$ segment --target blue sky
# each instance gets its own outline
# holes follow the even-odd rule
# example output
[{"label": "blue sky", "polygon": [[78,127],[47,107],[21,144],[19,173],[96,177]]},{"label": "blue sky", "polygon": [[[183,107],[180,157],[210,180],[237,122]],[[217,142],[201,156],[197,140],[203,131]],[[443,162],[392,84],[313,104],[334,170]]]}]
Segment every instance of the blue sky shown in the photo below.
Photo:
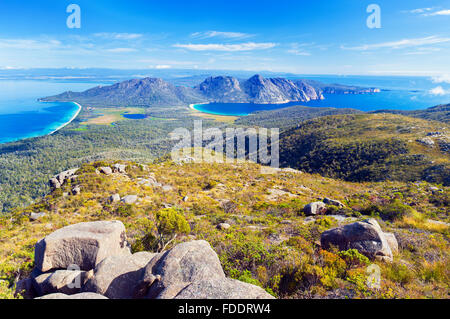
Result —
[{"label": "blue sky", "polygon": [[[324,1],[260,0],[159,1],[103,0],[11,1],[0,0],[0,68],[58,68],[65,67],[86,68],[93,67],[143,69],[186,68],[288,72],[306,74],[356,74],[437,75],[450,83],[450,0],[369,1],[353,0]],[[81,29],[68,29],[66,7],[73,2],[81,7]],[[371,4],[377,4],[381,9],[381,28],[368,29],[366,22],[369,15],[365,9]]]}]

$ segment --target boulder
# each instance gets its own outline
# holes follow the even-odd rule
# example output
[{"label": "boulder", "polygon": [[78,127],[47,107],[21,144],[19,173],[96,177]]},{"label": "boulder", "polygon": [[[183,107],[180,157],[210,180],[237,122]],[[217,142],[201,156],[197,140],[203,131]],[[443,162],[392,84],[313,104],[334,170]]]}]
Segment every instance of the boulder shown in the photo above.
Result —
[{"label": "boulder", "polygon": [[126,173],[126,168],[127,166],[123,164],[114,164],[113,167],[114,172],[124,174]]},{"label": "boulder", "polygon": [[231,227],[230,224],[226,223],[221,223],[217,225],[217,229],[222,230],[226,230],[230,228]]},{"label": "boulder", "polygon": [[109,167],[100,167],[99,170],[99,172],[104,174],[107,175],[111,175],[113,172],[111,168]]},{"label": "boulder", "polygon": [[118,194],[113,194],[115,195],[111,195],[108,199],[108,202],[111,203],[115,203],[120,201],[121,199],[120,195]]},{"label": "boulder", "polygon": [[396,238],[394,234],[392,233],[384,233],[386,239],[393,254],[398,254],[399,250],[399,246]]},{"label": "boulder", "polygon": [[[161,255],[154,258],[145,268],[144,274],[140,286],[147,284],[148,288],[147,298],[170,299],[175,297],[180,291],[193,282],[198,282],[206,280],[221,279],[225,279],[225,275],[222,268],[218,257],[207,241],[201,240],[182,243]],[[160,276],[161,280],[154,281],[156,276]]]},{"label": "boulder", "polygon": [[169,185],[164,185],[163,187],[162,185],[162,190],[165,192],[172,191],[173,189],[173,187]]},{"label": "boulder", "polygon": [[136,203],[137,199],[138,201],[138,196],[136,195],[128,195],[124,197],[123,197],[121,201],[126,204],[128,205],[132,205],[132,204]]},{"label": "boulder", "polygon": [[361,222],[356,222],[328,230],[322,233],[321,238],[321,244],[322,248],[327,249],[334,245],[340,250],[357,249],[360,253],[365,255],[372,260],[377,259],[385,261],[392,261],[392,251],[384,234],[379,225],[375,219],[368,219]]},{"label": "boulder", "polygon": [[86,282],[91,274],[85,271],[71,270],[58,270],[52,273],[46,273],[34,278],[34,286],[36,291],[39,296],[55,293],[63,293],[69,295],[80,293],[82,287]]},{"label": "boulder", "polygon": [[73,295],[68,295],[61,293],[57,293],[46,295],[42,297],[34,298],[37,299],[108,299],[108,298],[99,294],[92,293],[86,292],[88,293],[81,293]]},{"label": "boulder", "polygon": [[226,278],[220,278],[222,279],[205,280],[193,283],[189,285],[176,295],[174,299],[276,299],[269,294],[263,289],[257,286],[242,282],[234,279]]},{"label": "boulder", "polygon": [[81,193],[81,189],[78,185],[76,188],[75,186],[72,190],[72,195],[73,195],[75,196],[80,194]]},{"label": "boulder", "polygon": [[312,216],[325,213],[326,211],[326,207],[325,203],[321,202],[312,202],[314,203],[307,204],[304,208],[304,210],[303,210],[306,216]]},{"label": "boulder", "polygon": [[430,146],[430,147],[434,145],[436,143],[433,141],[434,140],[428,137],[424,137],[426,138],[417,139],[416,141],[424,145],[429,146]]},{"label": "boulder", "polygon": [[72,225],[62,228],[52,233],[41,240],[35,245],[35,265],[38,270],[42,272],[46,272],[53,269],[66,269],[72,265],[78,265],[81,270],[91,270],[104,259],[110,256],[131,254],[127,245],[124,225],[119,221],[98,221],[96,222],[89,222]]},{"label": "boulder", "polygon": [[31,221],[35,221],[40,219],[45,216],[46,216],[46,213],[44,212],[36,213],[32,212],[29,217]]},{"label": "boulder", "polygon": [[328,205],[336,206],[341,208],[344,207],[344,204],[343,204],[339,201],[327,198],[324,198],[323,202]]},{"label": "boulder", "polygon": [[52,189],[57,189],[61,188],[62,185],[61,184],[57,178],[52,178],[49,180],[49,184]]},{"label": "boulder", "polygon": [[136,287],[139,283],[144,273],[144,267],[158,254],[147,252],[139,252],[129,256],[117,256],[109,257],[102,261],[96,268],[93,276],[86,284],[82,291],[98,293],[103,295],[111,299],[132,299],[135,293]]}]

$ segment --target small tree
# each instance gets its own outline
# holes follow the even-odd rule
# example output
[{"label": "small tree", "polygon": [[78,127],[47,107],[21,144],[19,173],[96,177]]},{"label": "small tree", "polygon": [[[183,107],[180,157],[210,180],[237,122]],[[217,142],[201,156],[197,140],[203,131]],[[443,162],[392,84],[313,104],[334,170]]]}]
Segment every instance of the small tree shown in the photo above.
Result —
[{"label": "small tree", "polygon": [[178,235],[183,234],[188,234],[191,230],[189,225],[181,211],[173,208],[166,208],[168,209],[163,209],[157,212],[155,216],[156,222],[157,238],[157,251],[160,252],[164,250]]}]

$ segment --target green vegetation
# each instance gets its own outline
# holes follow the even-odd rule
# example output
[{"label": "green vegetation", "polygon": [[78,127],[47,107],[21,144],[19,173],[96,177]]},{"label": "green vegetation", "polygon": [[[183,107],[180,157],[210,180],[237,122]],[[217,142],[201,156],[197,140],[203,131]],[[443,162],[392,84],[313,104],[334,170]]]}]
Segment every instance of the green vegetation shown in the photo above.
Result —
[{"label": "green vegetation", "polygon": [[450,185],[450,162],[448,154],[441,146],[439,137],[435,138],[434,145],[425,145],[418,141],[439,128],[445,131],[443,124],[401,116],[388,114],[363,114],[355,115],[328,116],[308,121],[295,128],[285,131],[280,137],[280,160],[283,165],[292,167],[309,172],[350,181],[382,181],[386,180],[417,181],[425,180],[431,182]]},{"label": "green vegetation", "polygon": [[[450,247],[449,234],[448,187],[440,187],[437,192],[434,184],[402,182],[373,182],[357,183],[341,181],[315,175],[279,171],[263,175],[258,164],[178,164],[162,160],[145,168],[133,162],[124,162],[127,166],[127,175],[115,174],[108,176],[97,174],[94,168],[118,162],[114,160],[83,164],[76,182],[82,190],[79,196],[61,196],[73,186],[64,184],[63,189],[52,193],[28,207],[15,210],[7,216],[0,217],[0,296],[7,298],[12,296],[15,281],[27,277],[33,266],[34,244],[44,236],[64,226],[80,222],[99,220],[121,220],[126,226],[128,239],[134,251],[148,250],[153,251],[161,250],[161,244],[168,249],[180,242],[198,239],[206,239],[217,253],[227,276],[263,287],[267,291],[281,298],[448,298],[450,275],[448,267]],[[322,232],[341,223],[348,223],[354,220],[339,221],[330,216],[318,216],[314,222],[307,222],[302,211],[305,204],[325,197],[332,198],[345,204],[345,208],[333,208],[332,213],[364,219],[368,217],[376,217],[384,231],[394,233],[399,243],[399,253],[391,264],[374,261],[381,269],[381,289],[371,289],[366,284],[368,259],[355,250],[341,251],[326,251],[321,249],[319,241]],[[121,203],[108,203],[107,198],[116,192],[122,196],[136,194],[140,199],[136,204],[125,206]],[[160,184],[173,186],[171,191],[139,184],[138,178],[148,178],[153,175]],[[46,216],[36,221],[29,221],[30,212],[45,212]],[[232,226],[226,230],[219,230],[216,226],[224,221]],[[283,189],[284,193],[274,196],[271,189]]]}]

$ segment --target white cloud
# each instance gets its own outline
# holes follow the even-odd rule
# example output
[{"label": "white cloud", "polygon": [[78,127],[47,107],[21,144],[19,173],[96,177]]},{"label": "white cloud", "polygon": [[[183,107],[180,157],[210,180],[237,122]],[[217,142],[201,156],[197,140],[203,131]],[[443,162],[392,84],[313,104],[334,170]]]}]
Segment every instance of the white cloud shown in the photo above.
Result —
[{"label": "white cloud", "polygon": [[441,75],[433,77],[432,80],[435,83],[449,83],[450,85],[450,74],[443,74],[445,75]]},{"label": "white cloud", "polygon": [[435,36],[428,36],[430,37],[407,39],[397,41],[387,42],[382,43],[361,45],[362,46],[349,47],[341,46],[341,49],[348,50],[353,50],[364,51],[378,49],[388,48],[395,49],[399,49],[409,47],[414,47],[428,45],[445,43],[450,42],[450,38],[446,38]]},{"label": "white cloud", "polygon": [[110,33],[105,32],[101,33],[95,33],[94,36],[103,38],[107,39],[124,40],[132,40],[140,38],[144,35],[136,33]]},{"label": "white cloud", "polygon": [[441,11],[437,11],[432,13],[422,14],[425,16],[445,16],[450,15],[450,10],[439,10]]},{"label": "white cloud", "polygon": [[428,12],[433,10],[433,8],[429,8],[431,7],[427,8],[420,8],[408,11],[404,11],[406,12],[413,13],[415,14]]},{"label": "white cloud", "polygon": [[173,45],[173,47],[186,49],[194,51],[226,51],[230,52],[241,51],[245,51],[260,50],[269,49],[274,47],[277,45],[274,43],[262,43],[246,42],[248,43],[232,44],[177,44]]},{"label": "white cloud", "polygon": [[251,34],[250,34],[238,32],[232,32],[212,31],[207,31],[205,32],[196,32],[191,34],[190,36],[194,38],[201,39],[213,38],[215,37],[231,39],[242,39],[252,37],[255,35]]},{"label": "white cloud", "polygon": [[157,65],[153,67],[156,69],[169,69],[172,67],[169,65]]},{"label": "white cloud", "polygon": [[27,39],[0,39],[0,48],[5,49],[29,49],[33,50],[48,49],[53,49],[58,48],[62,46],[62,42],[55,40],[44,40],[40,41]]},{"label": "white cloud", "polygon": [[109,49],[105,50],[108,52],[115,53],[122,53],[135,52],[138,50],[131,48],[114,48],[113,49]]},{"label": "white cloud", "polygon": [[444,90],[442,86],[437,86],[439,87],[434,88],[430,90],[429,89],[429,94],[436,95],[446,95],[450,93],[449,91]]}]

